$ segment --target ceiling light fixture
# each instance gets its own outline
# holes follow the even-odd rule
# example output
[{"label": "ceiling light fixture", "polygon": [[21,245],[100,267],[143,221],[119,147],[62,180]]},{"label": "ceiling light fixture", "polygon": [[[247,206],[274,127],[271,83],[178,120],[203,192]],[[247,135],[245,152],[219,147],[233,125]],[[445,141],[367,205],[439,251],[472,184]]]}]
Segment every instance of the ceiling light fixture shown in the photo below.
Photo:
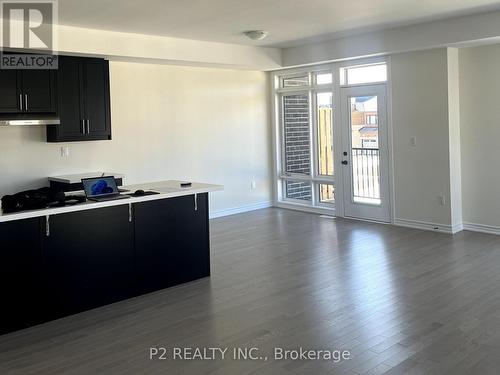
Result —
[{"label": "ceiling light fixture", "polygon": [[268,32],[264,30],[249,30],[251,31],[247,31],[243,32],[244,35],[248,37],[248,38],[256,41],[261,40],[267,37],[268,36]]}]

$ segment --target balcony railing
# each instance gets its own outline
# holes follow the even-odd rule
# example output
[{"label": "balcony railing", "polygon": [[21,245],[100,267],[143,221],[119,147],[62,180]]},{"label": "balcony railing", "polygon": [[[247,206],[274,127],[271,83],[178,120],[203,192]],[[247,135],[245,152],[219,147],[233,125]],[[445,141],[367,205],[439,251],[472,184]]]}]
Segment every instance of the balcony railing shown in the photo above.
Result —
[{"label": "balcony railing", "polygon": [[379,149],[367,148],[353,148],[352,151],[353,198],[354,202],[362,203],[377,204],[381,204],[380,187],[380,164]]}]

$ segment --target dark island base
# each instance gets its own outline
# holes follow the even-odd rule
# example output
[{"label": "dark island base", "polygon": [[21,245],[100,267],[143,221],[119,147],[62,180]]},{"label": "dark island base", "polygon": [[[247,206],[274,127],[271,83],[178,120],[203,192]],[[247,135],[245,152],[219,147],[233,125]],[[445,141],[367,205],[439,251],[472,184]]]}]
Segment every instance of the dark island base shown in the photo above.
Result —
[{"label": "dark island base", "polygon": [[51,216],[48,221],[44,217],[0,223],[0,289],[2,304],[0,311],[0,334],[6,333],[143,294],[183,283],[210,275],[208,203],[208,192],[195,196],[191,195],[68,213]]}]

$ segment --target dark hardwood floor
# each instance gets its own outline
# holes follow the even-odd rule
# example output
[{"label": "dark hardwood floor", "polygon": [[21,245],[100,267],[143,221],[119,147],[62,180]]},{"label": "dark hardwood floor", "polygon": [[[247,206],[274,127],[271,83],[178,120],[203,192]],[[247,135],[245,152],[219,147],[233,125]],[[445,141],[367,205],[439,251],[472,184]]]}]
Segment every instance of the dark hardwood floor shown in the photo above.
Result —
[{"label": "dark hardwood floor", "polygon": [[[212,277],[115,304],[0,337],[0,374],[93,374],[341,374],[499,374],[500,369],[500,237],[469,232],[452,235],[340,219],[324,218],[317,215],[278,209],[267,209],[211,221],[212,247]],[[149,360],[149,347],[258,347],[270,360],[183,360]],[[274,347],[340,350],[350,350],[352,359],[335,364],[331,361],[312,361],[272,360]]]}]

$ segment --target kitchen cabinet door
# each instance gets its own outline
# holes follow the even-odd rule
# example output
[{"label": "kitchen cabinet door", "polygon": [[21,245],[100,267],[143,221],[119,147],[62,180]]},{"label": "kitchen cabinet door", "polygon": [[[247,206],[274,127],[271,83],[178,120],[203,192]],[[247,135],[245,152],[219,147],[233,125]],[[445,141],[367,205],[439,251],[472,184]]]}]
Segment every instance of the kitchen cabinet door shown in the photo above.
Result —
[{"label": "kitchen cabinet door", "polygon": [[208,206],[208,193],[196,195],[196,203],[194,195],[178,197],[174,204],[173,213],[176,219],[173,224],[175,231],[174,241],[175,245],[174,250],[178,256],[180,256],[179,260],[185,269],[183,273],[177,277],[177,283],[181,283],[209,276],[210,274],[210,248],[209,229]]},{"label": "kitchen cabinet door", "polygon": [[40,230],[40,220],[37,218],[0,223],[0,296],[1,300],[0,317],[0,334],[12,331],[39,323],[44,320],[46,303],[43,297],[43,265],[41,253]]},{"label": "kitchen cabinet door", "polygon": [[85,140],[85,135],[82,90],[83,85],[81,69],[82,67],[81,58],[73,57],[59,56],[59,67],[57,72],[58,90],[58,102],[60,125],[51,125],[47,126],[47,138],[49,142],[66,141],[81,141]]},{"label": "kitchen cabinet door", "polygon": [[35,69],[31,70],[27,69],[22,71],[22,89],[23,109],[25,113],[56,113],[57,109],[56,98],[56,73],[54,70],[40,69]]},{"label": "kitchen cabinet door", "polygon": [[87,134],[89,139],[93,138],[104,139],[111,139],[110,114],[109,91],[109,70],[108,61],[100,59],[85,59],[83,72],[84,76],[85,87],[83,93],[84,97],[87,126]]},{"label": "kitchen cabinet door", "polygon": [[196,207],[193,195],[139,203],[134,205],[136,264],[138,289],[140,293],[150,292],[210,275],[209,237],[208,232],[208,199],[207,194],[198,194]]},{"label": "kitchen cabinet door", "polygon": [[52,311],[52,318],[71,314],[131,297],[134,293],[134,255],[133,226],[129,214],[129,204],[119,206],[95,209],[51,216],[49,223],[49,232],[44,239],[44,250],[47,266],[49,300]]},{"label": "kitchen cabinet door", "polygon": [[20,100],[22,99],[21,86],[21,76],[19,70],[14,70],[0,69],[0,113],[12,114],[21,113],[21,104]]}]

